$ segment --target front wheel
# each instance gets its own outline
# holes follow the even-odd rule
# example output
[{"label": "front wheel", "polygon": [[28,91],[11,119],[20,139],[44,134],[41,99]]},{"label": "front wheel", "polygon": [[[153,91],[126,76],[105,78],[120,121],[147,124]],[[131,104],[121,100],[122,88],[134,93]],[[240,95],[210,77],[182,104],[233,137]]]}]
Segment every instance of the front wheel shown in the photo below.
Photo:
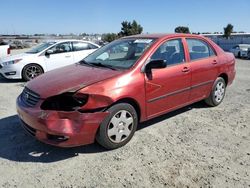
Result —
[{"label": "front wheel", "polygon": [[101,124],[98,132],[96,138],[98,143],[104,147],[108,149],[115,149],[125,145],[126,144],[130,141],[133,136],[135,131],[136,131],[138,122],[138,117],[136,111],[133,106],[127,103],[119,103],[114,105],[107,110],[110,114],[109,115]]},{"label": "front wheel", "polygon": [[43,70],[39,65],[35,64],[30,64],[26,65],[23,69],[22,74],[22,76],[25,81],[29,81],[38,76],[42,74],[43,74],[44,71]]},{"label": "front wheel", "polygon": [[241,54],[242,53],[238,52],[238,56],[236,57],[241,58]]},{"label": "front wheel", "polygon": [[204,101],[210,106],[216,106],[220,104],[223,100],[225,95],[226,89],[226,85],[225,81],[222,77],[218,77],[214,83],[214,84],[209,97]]}]

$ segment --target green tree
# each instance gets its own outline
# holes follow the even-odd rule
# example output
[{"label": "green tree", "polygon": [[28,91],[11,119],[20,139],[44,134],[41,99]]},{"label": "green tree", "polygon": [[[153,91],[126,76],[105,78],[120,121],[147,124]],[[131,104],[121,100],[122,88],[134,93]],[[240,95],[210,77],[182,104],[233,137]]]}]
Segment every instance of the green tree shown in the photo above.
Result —
[{"label": "green tree", "polygon": [[79,35],[83,37],[88,36],[88,34],[84,32],[85,33],[82,33]]},{"label": "green tree", "polygon": [[102,40],[106,42],[112,42],[112,41],[117,39],[118,37],[119,36],[115,33],[106,33],[108,34],[103,34],[102,36]]},{"label": "green tree", "polygon": [[228,39],[231,35],[232,31],[233,33],[233,27],[235,27],[231,24],[229,24],[225,27],[224,28],[224,35],[223,36]]},{"label": "green tree", "polygon": [[122,37],[124,36],[128,36],[132,35],[141,34],[143,30],[143,27],[134,20],[133,21],[132,23],[127,21],[124,21],[120,24],[122,25],[121,30],[118,35]]},{"label": "green tree", "polygon": [[179,26],[175,28],[175,33],[190,33],[190,31],[188,27],[183,26]]}]

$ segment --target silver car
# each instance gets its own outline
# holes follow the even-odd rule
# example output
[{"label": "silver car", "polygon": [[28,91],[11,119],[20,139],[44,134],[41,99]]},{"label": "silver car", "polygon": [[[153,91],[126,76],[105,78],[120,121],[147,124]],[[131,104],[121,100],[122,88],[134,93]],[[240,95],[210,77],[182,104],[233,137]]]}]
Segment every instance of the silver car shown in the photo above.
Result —
[{"label": "silver car", "polygon": [[247,58],[248,56],[248,49],[250,48],[250,44],[239,44],[230,49],[230,53],[231,52],[236,56],[234,57],[243,58]]}]

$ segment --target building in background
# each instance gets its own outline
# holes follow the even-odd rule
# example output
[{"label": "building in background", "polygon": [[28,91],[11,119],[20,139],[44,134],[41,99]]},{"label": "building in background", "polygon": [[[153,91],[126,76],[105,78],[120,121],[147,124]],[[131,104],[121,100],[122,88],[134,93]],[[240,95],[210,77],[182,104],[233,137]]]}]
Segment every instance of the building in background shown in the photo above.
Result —
[{"label": "building in background", "polygon": [[241,44],[250,44],[250,33],[232,33],[229,39],[224,38],[223,35],[224,34],[202,34],[205,36],[211,39],[223,49],[223,50],[228,51],[233,47],[236,45]]}]

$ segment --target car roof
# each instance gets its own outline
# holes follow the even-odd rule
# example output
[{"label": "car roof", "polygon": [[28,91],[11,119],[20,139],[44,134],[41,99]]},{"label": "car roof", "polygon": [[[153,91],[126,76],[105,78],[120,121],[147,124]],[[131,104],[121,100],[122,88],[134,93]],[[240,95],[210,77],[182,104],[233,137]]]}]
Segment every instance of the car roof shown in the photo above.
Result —
[{"label": "car roof", "polygon": [[240,46],[250,46],[250,44],[237,44]]},{"label": "car roof", "polygon": [[81,40],[73,39],[60,39],[56,40],[47,40],[43,42],[53,42],[57,43],[66,42],[84,42],[93,44],[98,46],[98,45],[90,41]]},{"label": "car roof", "polygon": [[154,34],[144,34],[134,35],[126,37],[122,37],[125,38],[151,38],[158,39],[163,38],[178,37],[190,37],[205,38],[204,36],[199,35],[195,34],[191,34],[177,33],[168,34],[166,33],[156,33]]}]

